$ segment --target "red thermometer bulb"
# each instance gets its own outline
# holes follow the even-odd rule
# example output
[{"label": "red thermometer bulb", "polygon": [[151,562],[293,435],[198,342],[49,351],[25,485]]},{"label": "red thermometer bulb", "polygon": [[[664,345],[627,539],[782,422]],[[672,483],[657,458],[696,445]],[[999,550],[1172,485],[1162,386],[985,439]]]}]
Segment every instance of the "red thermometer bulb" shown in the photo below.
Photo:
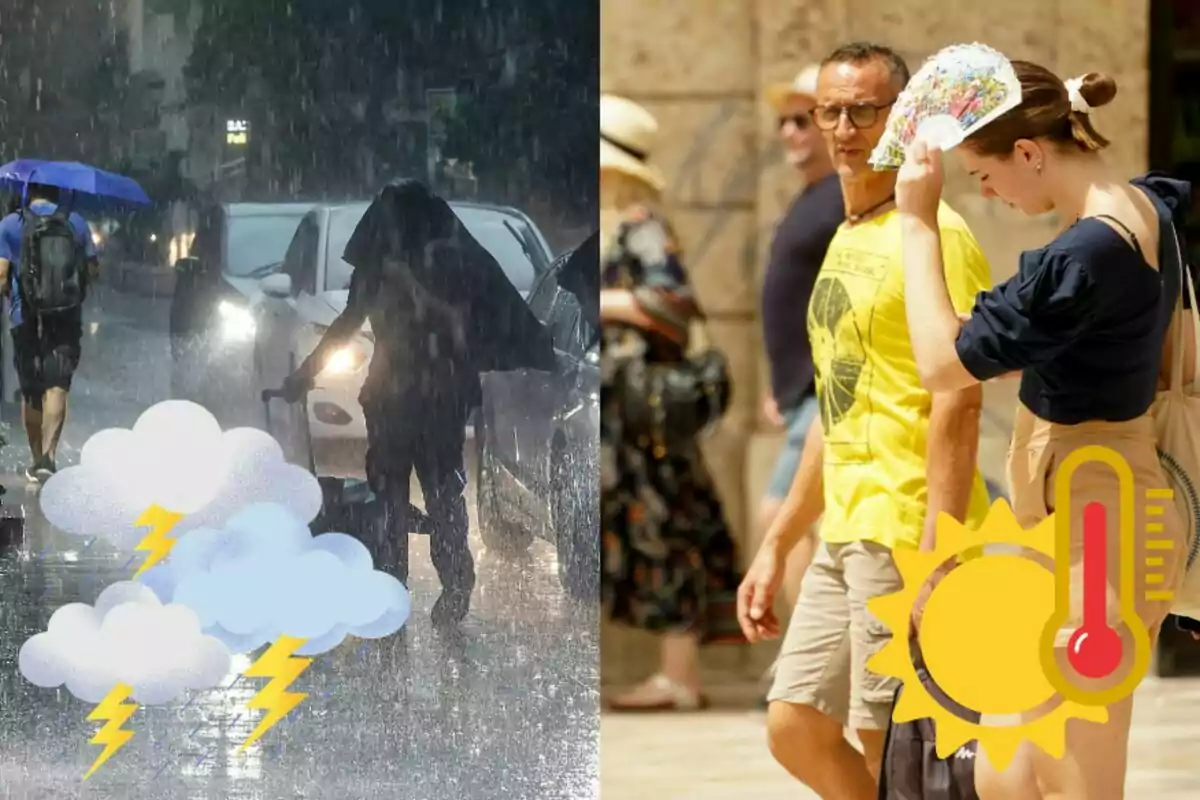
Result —
[{"label": "red thermometer bulb", "polygon": [[1068,645],[1068,661],[1079,674],[1088,678],[1105,678],[1117,670],[1123,656],[1123,644],[1119,634],[1108,622],[1107,604],[1108,584],[1108,560],[1106,507],[1101,503],[1093,502],[1086,504],[1083,513],[1083,608],[1082,625],[1071,634]]}]

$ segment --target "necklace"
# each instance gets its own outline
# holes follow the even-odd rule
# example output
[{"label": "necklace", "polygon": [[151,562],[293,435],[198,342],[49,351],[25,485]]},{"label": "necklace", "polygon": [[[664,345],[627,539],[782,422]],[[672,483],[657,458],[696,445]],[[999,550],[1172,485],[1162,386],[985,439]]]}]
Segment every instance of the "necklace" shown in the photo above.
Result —
[{"label": "necklace", "polygon": [[892,202],[895,197],[894,193],[889,195],[880,202],[861,212],[856,214],[848,214],[847,219],[851,224],[856,224],[862,221],[884,206]]}]

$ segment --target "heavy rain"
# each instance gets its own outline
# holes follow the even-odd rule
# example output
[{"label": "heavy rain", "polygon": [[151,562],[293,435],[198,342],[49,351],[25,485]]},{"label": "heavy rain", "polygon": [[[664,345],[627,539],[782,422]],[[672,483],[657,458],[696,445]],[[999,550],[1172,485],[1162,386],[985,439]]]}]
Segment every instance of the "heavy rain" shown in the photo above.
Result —
[{"label": "heavy rain", "polygon": [[595,232],[599,5],[537,0],[5,0],[0,14],[0,264],[5,292],[0,339],[0,484],[0,795],[15,798],[414,798],[579,798],[598,796],[597,485],[599,360],[591,305],[575,296],[571,254]]}]

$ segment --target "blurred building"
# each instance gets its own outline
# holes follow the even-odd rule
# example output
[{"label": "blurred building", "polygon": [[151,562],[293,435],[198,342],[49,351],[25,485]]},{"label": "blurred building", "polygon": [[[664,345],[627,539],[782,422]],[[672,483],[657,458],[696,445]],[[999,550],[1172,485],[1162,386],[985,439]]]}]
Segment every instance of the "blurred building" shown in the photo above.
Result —
[{"label": "blurred building", "polygon": [[[0,121],[0,158],[7,160],[16,157],[92,160],[104,160],[117,144],[110,138],[120,116],[116,89],[124,69],[119,56],[119,22],[115,10],[106,4],[74,3],[69,0],[6,0],[0,13],[3,45],[0,49]],[[64,48],[71,57],[63,58]]]},{"label": "blurred building", "polygon": [[[752,521],[782,435],[768,430],[759,414],[766,380],[758,313],[761,271],[775,223],[800,185],[794,173],[780,161],[774,116],[762,100],[763,85],[791,80],[797,71],[844,41],[872,39],[897,48],[915,70],[924,58],[948,43],[983,41],[1010,56],[1045,63],[1065,78],[1094,70],[1112,74],[1120,88],[1115,102],[1097,113],[1099,128],[1114,140],[1109,158],[1126,174],[1200,159],[1200,1],[1194,0],[1114,0],[1099,8],[1094,0],[1018,0],[1003,4],[948,5],[942,0],[689,0],[602,0],[601,90],[623,94],[645,105],[659,118],[662,140],[655,157],[669,177],[669,202],[694,284],[712,321],[712,337],[728,353],[737,384],[731,411],[709,443],[710,461],[745,553],[752,553],[761,535]],[[1042,245],[1055,233],[1057,219],[1029,219],[999,203],[983,201],[975,182],[952,170],[948,180],[947,200],[968,219],[990,259],[997,281],[1013,274],[1020,250]],[[621,682],[644,675],[650,664],[645,638],[608,629],[603,638],[604,680]],[[1001,481],[1013,387],[989,398],[981,460],[986,474]],[[776,651],[769,645],[756,649],[711,648],[705,655],[707,669],[732,678],[755,680]]]},{"label": "blurred building", "polygon": [[184,71],[192,50],[193,37],[201,21],[201,4],[197,2],[149,3],[145,0],[125,0],[123,20],[127,46],[129,85],[129,108],[127,154],[139,167],[166,162],[169,153],[185,154],[179,162],[180,177],[201,184],[209,183],[217,173],[220,157],[217,123],[212,110],[190,106],[187,100]]}]

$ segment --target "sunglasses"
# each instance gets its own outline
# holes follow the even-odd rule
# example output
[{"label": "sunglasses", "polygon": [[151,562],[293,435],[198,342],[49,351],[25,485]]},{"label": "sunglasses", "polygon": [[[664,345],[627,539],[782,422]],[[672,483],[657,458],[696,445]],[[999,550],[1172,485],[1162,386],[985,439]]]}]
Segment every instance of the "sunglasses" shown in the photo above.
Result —
[{"label": "sunglasses", "polygon": [[794,115],[781,115],[778,119],[778,128],[781,130],[789,123],[795,126],[797,131],[804,131],[814,122],[809,114],[796,114]]},{"label": "sunglasses", "polygon": [[844,115],[855,128],[860,129],[870,128],[878,121],[880,112],[893,106],[895,101],[879,105],[867,103],[842,106],[834,105],[817,107],[812,113],[812,119],[818,128],[826,131],[835,129]]}]

